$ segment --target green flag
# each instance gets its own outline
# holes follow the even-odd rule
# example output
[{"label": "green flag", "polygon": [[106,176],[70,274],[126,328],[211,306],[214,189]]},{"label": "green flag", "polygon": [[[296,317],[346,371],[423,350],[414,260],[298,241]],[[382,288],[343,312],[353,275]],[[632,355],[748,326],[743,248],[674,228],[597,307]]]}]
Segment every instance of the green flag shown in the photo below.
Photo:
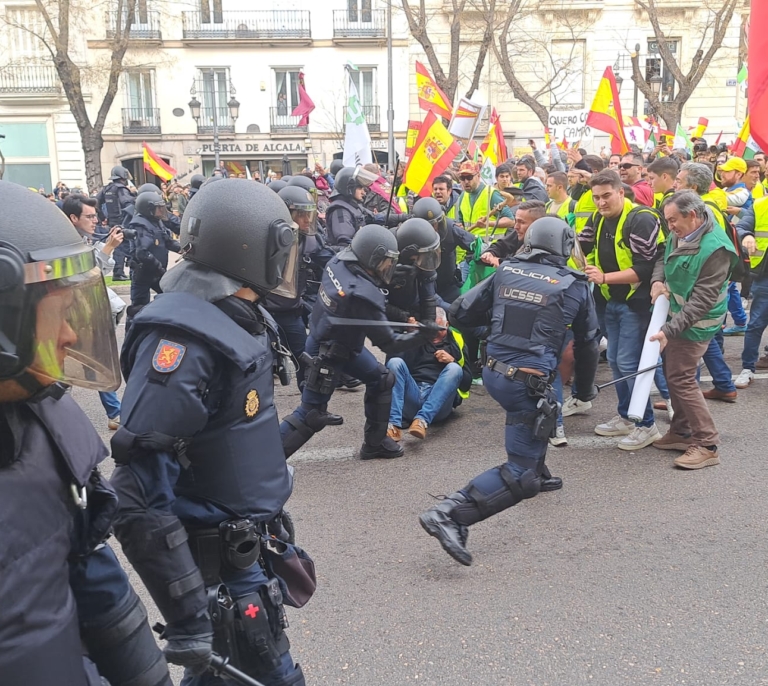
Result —
[{"label": "green flag", "polygon": [[742,64],[742,65],[737,75],[737,83],[740,84],[744,83],[748,77],[748,70],[746,62]]}]

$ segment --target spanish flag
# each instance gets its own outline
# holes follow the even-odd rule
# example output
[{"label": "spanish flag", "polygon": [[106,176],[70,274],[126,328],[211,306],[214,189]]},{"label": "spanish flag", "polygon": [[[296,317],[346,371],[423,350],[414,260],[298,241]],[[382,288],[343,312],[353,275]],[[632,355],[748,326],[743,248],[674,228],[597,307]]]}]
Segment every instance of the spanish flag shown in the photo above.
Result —
[{"label": "spanish flag", "polygon": [[628,152],[629,148],[622,125],[623,120],[616,81],[611,67],[607,66],[605,70],[586,120],[586,125],[611,135],[611,148],[613,154],[624,154]]},{"label": "spanish flag", "polygon": [[700,138],[703,137],[708,125],[708,119],[703,117],[699,117],[697,125],[691,135],[692,139],[694,137]]},{"label": "spanish flag", "polygon": [[751,131],[751,115],[747,114],[743,126],[737,138],[731,146],[731,151],[732,155],[740,157],[746,160],[753,159],[755,155],[760,149],[758,144],[753,137]]},{"label": "spanish flag", "polygon": [[461,148],[437,116],[434,111],[430,111],[425,118],[414,146],[413,152],[404,171],[403,182],[411,190],[423,197],[429,197],[432,192],[432,183],[435,178],[444,172],[461,152]]},{"label": "spanish flag", "polygon": [[429,73],[425,66],[417,61],[416,64],[416,80],[419,106],[426,111],[434,110],[439,116],[450,120],[452,116],[452,107],[449,99],[438,86]]},{"label": "spanish flag", "polygon": [[507,157],[507,152],[499,117],[497,111],[493,108],[490,116],[488,132],[480,147],[484,155],[496,166],[506,161]]},{"label": "spanish flag", "polygon": [[159,177],[165,181],[172,179],[178,173],[175,169],[171,167],[158,156],[154,152],[145,142],[142,143],[143,153],[143,161],[145,170]]}]

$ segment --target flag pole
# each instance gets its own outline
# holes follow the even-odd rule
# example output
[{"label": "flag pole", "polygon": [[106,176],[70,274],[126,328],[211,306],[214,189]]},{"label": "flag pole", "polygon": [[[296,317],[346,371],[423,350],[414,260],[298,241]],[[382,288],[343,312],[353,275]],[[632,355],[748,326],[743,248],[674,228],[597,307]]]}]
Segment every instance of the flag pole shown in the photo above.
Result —
[{"label": "flag pole", "polygon": [[[388,85],[387,83],[388,103],[387,115],[388,125],[388,160],[390,165],[396,165],[396,161],[394,139],[394,120],[393,97],[393,54],[392,31],[392,1],[386,3],[387,37]],[[393,182],[393,188],[397,170],[395,166],[393,166],[394,171]]]}]

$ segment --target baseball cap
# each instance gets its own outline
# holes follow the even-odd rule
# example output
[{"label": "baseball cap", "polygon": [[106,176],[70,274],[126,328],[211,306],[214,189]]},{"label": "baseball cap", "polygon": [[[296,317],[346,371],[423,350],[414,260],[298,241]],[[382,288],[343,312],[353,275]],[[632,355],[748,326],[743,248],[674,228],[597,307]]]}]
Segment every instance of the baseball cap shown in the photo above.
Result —
[{"label": "baseball cap", "polygon": [[480,170],[480,165],[477,163],[470,160],[466,160],[460,165],[458,175],[467,174],[477,175]]},{"label": "baseball cap", "polygon": [[746,173],[747,169],[746,162],[742,158],[738,157],[730,157],[725,163],[718,165],[719,170],[724,171],[730,171],[734,170],[742,173]]}]

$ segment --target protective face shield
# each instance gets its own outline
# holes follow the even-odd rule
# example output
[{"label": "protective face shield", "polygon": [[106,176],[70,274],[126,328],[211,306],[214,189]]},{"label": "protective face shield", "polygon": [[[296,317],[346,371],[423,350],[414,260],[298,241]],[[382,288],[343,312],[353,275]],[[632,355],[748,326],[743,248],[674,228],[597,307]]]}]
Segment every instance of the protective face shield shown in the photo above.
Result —
[{"label": "protective face shield", "polygon": [[433,271],[437,269],[441,263],[440,238],[436,233],[436,239],[433,245],[427,248],[422,248],[416,252],[416,258],[413,263],[418,268],[424,271]]},{"label": "protective face shield", "polygon": [[295,224],[290,226],[281,220],[277,220],[269,226],[269,243],[271,247],[268,268],[274,269],[273,278],[281,280],[279,285],[271,291],[276,295],[291,299],[298,297],[298,271],[299,261],[298,228]]},{"label": "protective face shield", "polygon": [[587,264],[586,258],[584,254],[580,244],[578,240],[575,240],[571,249],[571,253],[570,254],[573,262],[580,271],[584,271]]},{"label": "protective face shield", "polygon": [[369,263],[370,267],[381,281],[386,284],[390,283],[395,272],[399,256],[399,251],[395,250],[390,250],[381,245],[376,248],[371,256]]},{"label": "protective face shield", "polygon": [[110,304],[100,269],[96,266],[94,250],[87,245],[75,246],[71,245],[31,252],[26,263],[19,252],[9,244],[0,245],[0,377],[9,378],[27,371],[43,386],[58,382],[104,391],[116,390],[120,384],[119,361]]},{"label": "protective face shield", "polygon": [[357,165],[354,170],[352,178],[358,186],[368,188],[380,177],[378,175],[367,170],[361,165]]},{"label": "protective face shield", "polygon": [[308,204],[303,206],[295,206],[290,209],[292,219],[297,225],[299,233],[308,236],[313,236],[317,234],[317,206],[314,204]]}]

